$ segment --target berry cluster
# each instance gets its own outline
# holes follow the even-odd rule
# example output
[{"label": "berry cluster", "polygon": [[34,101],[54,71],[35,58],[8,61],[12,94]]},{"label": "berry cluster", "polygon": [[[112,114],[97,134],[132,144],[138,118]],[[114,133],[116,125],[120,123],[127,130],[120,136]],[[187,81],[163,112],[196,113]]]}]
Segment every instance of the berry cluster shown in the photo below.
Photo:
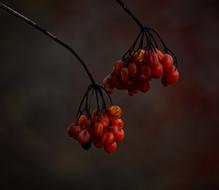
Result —
[{"label": "berry cluster", "polygon": [[[170,50],[165,47],[163,52],[158,49],[158,44],[153,41],[154,37],[152,38],[152,33],[147,33],[151,31],[143,31],[134,43],[134,45],[126,53],[121,60],[116,61],[113,67],[113,72],[105,77],[103,81],[103,85],[109,93],[112,93],[114,88],[122,90],[127,90],[130,96],[136,94],[140,91],[144,93],[148,92],[150,88],[150,80],[155,79],[161,78],[161,81],[164,86],[167,86],[171,84],[175,84],[179,79],[179,73],[176,67],[177,60],[175,58],[173,54]],[[147,43],[144,48],[144,34],[146,34],[147,39],[146,37]],[[141,37],[140,43],[137,49],[135,50],[136,44]]]},{"label": "berry cluster", "polygon": [[[109,153],[115,152],[117,149],[117,144],[124,140],[125,134],[123,127],[124,127],[124,122],[121,117],[122,117],[122,110],[119,106],[115,105],[110,105],[106,110],[106,104],[104,98],[103,93],[100,88],[96,86],[93,90],[99,93],[96,93],[97,97],[97,108],[90,112],[89,101],[88,103],[89,96],[93,93],[90,93],[92,88],[88,90],[86,94],[86,98],[84,98],[85,102],[85,108],[80,110],[76,122],[68,126],[67,131],[69,136],[75,139],[81,144],[83,148],[87,150],[91,148],[92,142],[95,147],[100,148],[104,148],[105,151]],[[100,110],[99,103],[99,99],[98,94],[100,95],[102,102],[102,106]]]}]

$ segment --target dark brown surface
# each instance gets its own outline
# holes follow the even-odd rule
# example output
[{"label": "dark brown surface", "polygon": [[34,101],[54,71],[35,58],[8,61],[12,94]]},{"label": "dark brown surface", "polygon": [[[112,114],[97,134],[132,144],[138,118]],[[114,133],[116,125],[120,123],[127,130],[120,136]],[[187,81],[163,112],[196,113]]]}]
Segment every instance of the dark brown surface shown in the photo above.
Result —
[{"label": "dark brown surface", "polygon": [[[93,189],[180,190],[206,190],[219,188],[219,153],[218,149],[219,125],[218,113],[219,101],[218,49],[219,31],[218,22],[219,18],[217,1],[173,0],[135,1],[125,0],[129,7],[146,24],[157,29],[170,48],[176,51],[180,64],[181,80],[176,86],[165,88],[157,81],[153,82],[151,92],[133,97],[128,97],[126,92],[117,92],[113,96],[114,102],[122,106],[125,113],[127,139],[120,145],[117,153],[109,155],[100,150],[94,149],[88,152],[83,151],[78,144],[67,137],[66,126],[73,121],[80,100],[88,84],[88,78],[76,59],[65,50],[46,37],[7,13],[0,10],[0,82],[1,86],[0,97],[0,132],[1,158],[0,181],[1,189],[49,189]],[[101,81],[107,73],[111,72],[113,62],[120,57],[131,44],[138,32],[138,28],[114,1],[85,0],[63,1],[41,0],[35,1],[21,0],[19,1],[4,1],[17,10],[32,18],[70,44],[81,56],[88,65],[97,81]]]}]

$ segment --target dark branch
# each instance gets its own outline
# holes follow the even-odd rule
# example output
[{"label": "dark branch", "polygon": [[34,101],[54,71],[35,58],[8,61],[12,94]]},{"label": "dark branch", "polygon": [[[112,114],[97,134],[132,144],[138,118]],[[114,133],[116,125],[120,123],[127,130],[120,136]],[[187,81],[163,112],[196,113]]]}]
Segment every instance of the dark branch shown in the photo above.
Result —
[{"label": "dark branch", "polygon": [[45,29],[43,28],[35,22],[18,12],[14,10],[6,5],[0,2],[0,8],[8,12],[22,20],[26,23],[30,25],[38,30],[47,36],[52,39],[59,44],[68,50],[76,57],[83,67],[88,75],[92,83],[93,84],[95,85],[96,84],[92,76],[92,75],[88,69],[86,65],[82,60],[80,57],[70,46],[59,39],[58,38],[58,37],[54,35]]}]

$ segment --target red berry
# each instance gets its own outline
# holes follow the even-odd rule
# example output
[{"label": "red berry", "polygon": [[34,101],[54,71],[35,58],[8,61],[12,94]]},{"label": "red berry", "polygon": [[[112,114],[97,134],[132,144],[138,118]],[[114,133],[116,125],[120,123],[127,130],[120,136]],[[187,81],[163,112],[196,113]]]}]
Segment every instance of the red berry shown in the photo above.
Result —
[{"label": "red berry", "polygon": [[155,53],[157,52],[153,52],[149,54],[148,59],[148,65],[152,70],[158,63],[159,65],[159,59],[157,54]]},{"label": "red berry", "polygon": [[107,145],[113,143],[115,140],[115,135],[111,132],[105,132],[104,136],[103,134],[103,139],[102,140],[104,145]]},{"label": "red berry", "polygon": [[99,122],[104,126],[102,127],[107,128],[109,126],[110,122],[109,117],[106,115],[101,114],[100,119],[99,117]]},{"label": "red berry", "polygon": [[168,71],[173,69],[173,65],[174,61],[172,56],[168,54],[164,54],[164,56],[161,63],[162,63],[163,67],[165,71]]},{"label": "red berry", "polygon": [[116,151],[117,149],[117,143],[115,142],[111,144],[109,144],[104,146],[104,150],[109,153],[112,153]]},{"label": "red berry", "polygon": [[150,88],[150,86],[149,82],[145,81],[147,82],[142,82],[138,83],[138,89],[144,93],[148,92]]},{"label": "red berry", "polygon": [[116,142],[120,142],[123,141],[125,137],[125,133],[123,129],[121,129],[115,132],[115,138]]},{"label": "red berry", "polygon": [[80,144],[84,144],[88,143],[91,139],[91,136],[89,132],[85,129],[84,129],[78,134],[77,139]]},{"label": "red berry", "polygon": [[77,138],[78,135],[81,131],[82,130],[80,126],[72,124],[67,128],[67,132],[70,137]]},{"label": "red berry", "polygon": [[153,69],[152,71],[154,79],[155,78],[160,78],[162,76],[163,72],[163,66],[161,64],[157,64]]},{"label": "red berry", "polygon": [[179,79],[179,73],[177,69],[172,69],[172,70],[166,73],[165,80],[167,84],[175,84]]},{"label": "red berry", "polygon": [[112,122],[113,127],[114,126],[118,126],[120,130],[121,129],[124,127],[124,121],[120,118],[116,118],[118,119],[113,119]]},{"label": "red berry", "polygon": [[93,130],[93,134],[98,137],[102,137],[104,132],[104,128],[102,124],[100,123],[95,123]]}]

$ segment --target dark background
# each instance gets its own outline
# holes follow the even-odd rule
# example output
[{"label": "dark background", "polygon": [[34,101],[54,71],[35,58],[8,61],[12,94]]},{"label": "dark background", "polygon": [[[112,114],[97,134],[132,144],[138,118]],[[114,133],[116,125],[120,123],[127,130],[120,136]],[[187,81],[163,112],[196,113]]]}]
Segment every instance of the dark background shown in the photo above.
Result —
[{"label": "dark background", "polygon": [[[170,48],[176,52],[180,63],[181,80],[177,85],[164,88],[159,81],[153,82],[151,91],[146,94],[140,94],[134,97],[129,97],[126,92],[117,92],[113,96],[114,102],[122,106],[125,112],[126,130],[126,139],[119,147],[116,153],[109,155],[102,150],[93,149],[89,152],[83,151],[76,142],[68,138],[66,131],[66,126],[73,121],[79,102],[89,83],[88,78],[76,59],[67,51],[31,27],[0,9],[0,150],[0,189],[76,189],[106,189],[157,190],[213,190],[219,188],[219,98],[218,52],[219,30],[219,7],[216,0],[203,1],[185,0],[135,0],[124,0],[142,22],[157,29]],[[97,81],[101,81],[107,73],[111,72],[114,61],[118,59],[131,44],[139,30],[135,24],[130,18],[114,1],[86,0],[59,1],[51,0],[21,1],[3,1],[33,19],[71,45],[80,55],[87,64]]]}]

